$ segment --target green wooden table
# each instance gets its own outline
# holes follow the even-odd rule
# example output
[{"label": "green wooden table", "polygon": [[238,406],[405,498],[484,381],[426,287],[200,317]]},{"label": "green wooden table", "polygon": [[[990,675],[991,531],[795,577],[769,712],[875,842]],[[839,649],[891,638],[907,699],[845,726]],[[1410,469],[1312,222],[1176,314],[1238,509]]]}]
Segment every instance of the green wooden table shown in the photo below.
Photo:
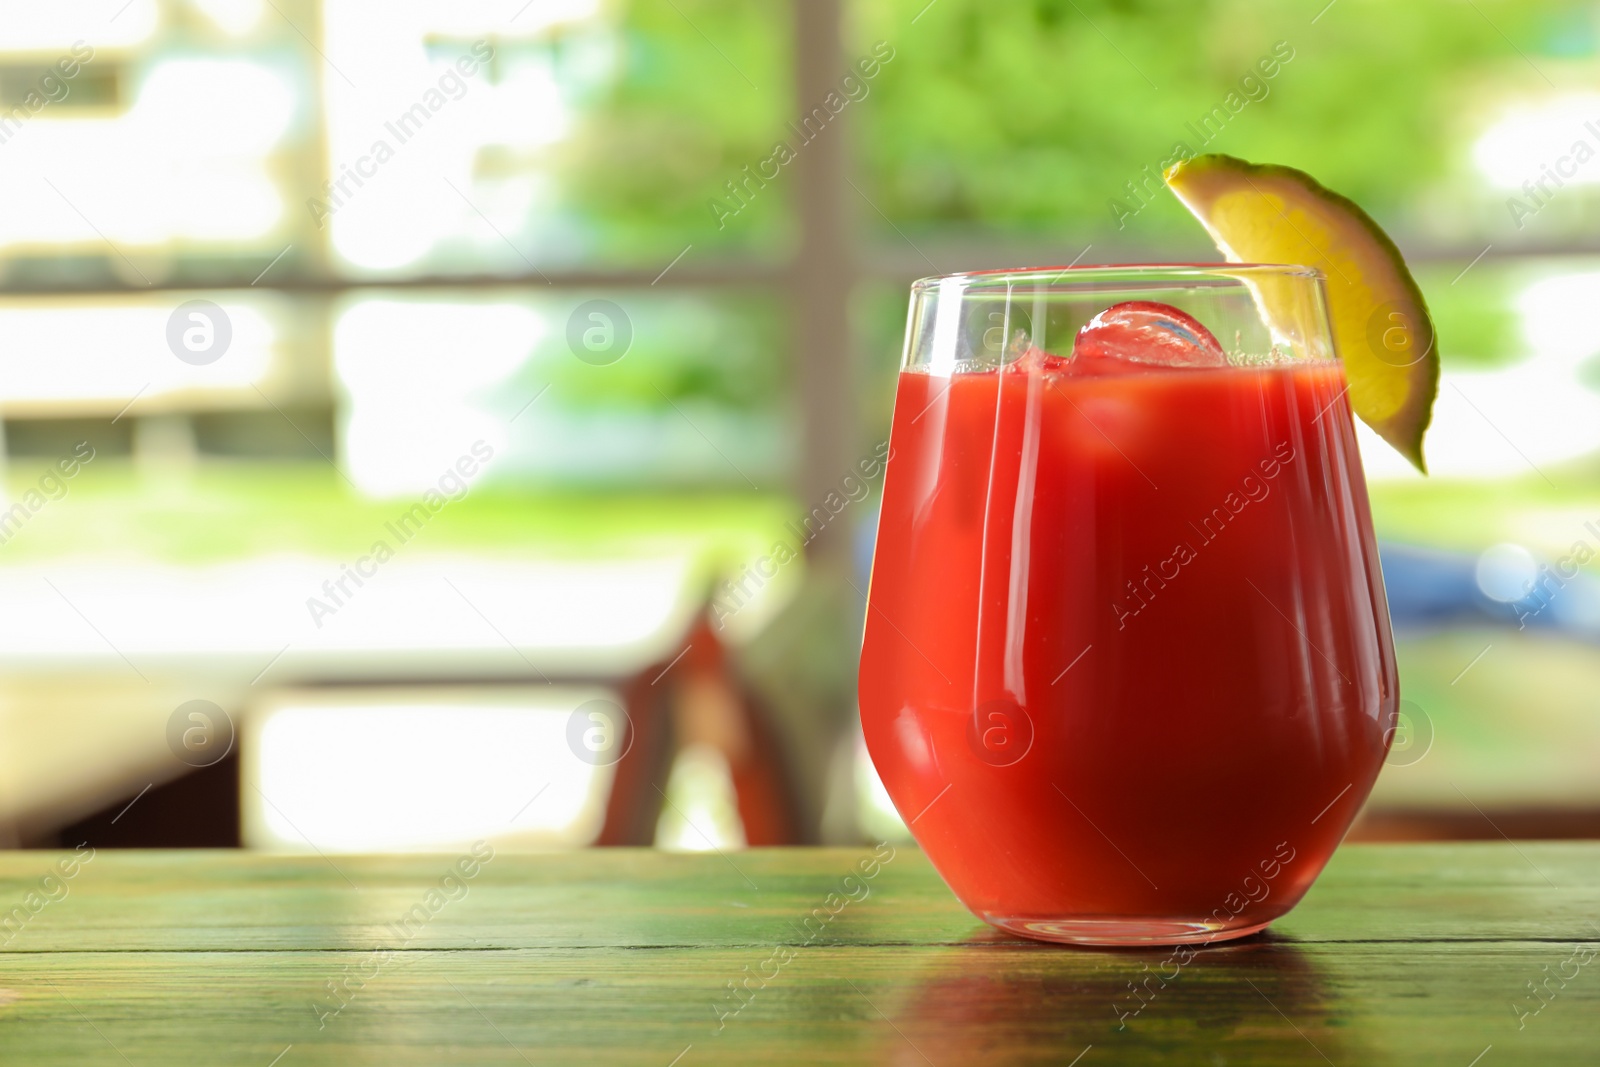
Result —
[{"label": "green wooden table", "polygon": [[1074,1064],[1439,1063],[1457,1067],[1600,1062],[1600,843],[1344,847],[1302,905],[1264,936],[1206,950],[1178,969],[1166,949],[1102,951],[1029,944],[988,931],[955,902],[921,854],[906,846],[874,865],[871,850],[779,850],[693,856],[610,849],[560,855],[287,857],[234,853],[98,853],[83,863],[50,853],[0,853],[0,1064],[240,1064],[619,1063],[687,1067],[708,1063]]}]

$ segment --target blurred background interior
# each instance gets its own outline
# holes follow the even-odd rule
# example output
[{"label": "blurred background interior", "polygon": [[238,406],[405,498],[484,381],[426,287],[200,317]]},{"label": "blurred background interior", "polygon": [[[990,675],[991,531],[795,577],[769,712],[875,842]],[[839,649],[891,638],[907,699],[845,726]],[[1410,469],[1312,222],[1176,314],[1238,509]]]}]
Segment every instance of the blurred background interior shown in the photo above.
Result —
[{"label": "blurred background interior", "polygon": [[861,749],[853,699],[854,662],[908,281],[983,266],[1213,260],[1215,249],[1151,177],[1178,145],[1301,166],[1370,209],[1402,246],[1437,317],[1444,368],[1425,481],[1371,435],[1363,439],[1407,702],[1395,751],[1354,834],[1371,838],[1600,835],[1600,433],[1600,6],[1589,0],[1323,1],[969,0],[109,0],[76,4],[5,3],[0,11],[0,471],[0,846],[187,845],[319,851],[448,848],[479,837],[530,848],[629,843],[690,850],[904,835]]}]

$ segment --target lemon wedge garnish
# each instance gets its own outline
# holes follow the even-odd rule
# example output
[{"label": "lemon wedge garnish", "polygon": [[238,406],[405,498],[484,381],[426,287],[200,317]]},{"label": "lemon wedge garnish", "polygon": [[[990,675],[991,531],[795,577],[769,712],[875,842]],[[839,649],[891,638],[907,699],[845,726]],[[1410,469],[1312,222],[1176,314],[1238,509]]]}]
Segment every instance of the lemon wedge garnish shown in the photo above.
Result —
[{"label": "lemon wedge garnish", "polygon": [[[1305,264],[1324,273],[1335,350],[1344,366],[1353,412],[1424,473],[1422,438],[1429,424],[1439,376],[1434,327],[1421,292],[1393,242],[1362,208],[1298,170],[1278,165],[1259,165],[1214,153],[1179,162],[1165,171],[1165,182],[1183,204],[1198,219],[1230,262]],[[1272,287],[1260,284],[1254,291],[1269,322],[1274,316]]]}]

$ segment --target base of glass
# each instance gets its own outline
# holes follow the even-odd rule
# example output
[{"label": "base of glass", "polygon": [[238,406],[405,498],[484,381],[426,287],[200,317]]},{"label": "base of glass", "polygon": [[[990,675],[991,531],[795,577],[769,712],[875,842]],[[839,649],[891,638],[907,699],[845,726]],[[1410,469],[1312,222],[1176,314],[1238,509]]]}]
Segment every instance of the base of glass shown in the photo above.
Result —
[{"label": "base of glass", "polygon": [[1272,920],[1231,926],[1210,920],[1176,920],[1136,918],[1064,919],[1023,918],[980,913],[979,918],[1005,932],[1028,938],[1057,943],[1112,947],[1127,947],[1214,943],[1245,937],[1265,929]]}]

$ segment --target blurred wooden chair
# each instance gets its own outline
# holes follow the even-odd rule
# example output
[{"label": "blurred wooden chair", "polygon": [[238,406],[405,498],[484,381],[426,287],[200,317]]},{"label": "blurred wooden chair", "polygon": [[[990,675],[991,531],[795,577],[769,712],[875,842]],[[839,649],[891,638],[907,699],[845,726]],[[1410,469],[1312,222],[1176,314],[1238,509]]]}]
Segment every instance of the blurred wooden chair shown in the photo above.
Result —
[{"label": "blurred wooden chair", "polygon": [[802,844],[804,837],[791,775],[769,713],[733,668],[729,651],[703,615],[691,630],[677,656],[639,672],[623,689],[631,736],[616,769],[603,827],[595,844],[603,846],[651,845],[666,801],[666,784],[678,754],[690,744],[705,744],[717,750],[727,761],[746,841],[749,846]]}]

